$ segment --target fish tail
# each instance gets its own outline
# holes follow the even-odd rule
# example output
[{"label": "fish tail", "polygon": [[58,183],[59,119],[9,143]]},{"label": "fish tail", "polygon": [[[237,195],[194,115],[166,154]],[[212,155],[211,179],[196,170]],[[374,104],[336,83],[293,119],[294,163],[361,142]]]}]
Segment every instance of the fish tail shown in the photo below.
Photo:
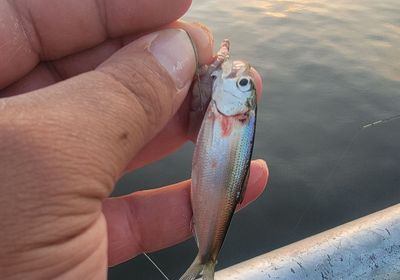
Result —
[{"label": "fish tail", "polygon": [[215,267],[216,263],[215,262],[210,260],[210,261],[205,264],[203,270],[203,274],[202,279],[205,280],[214,280]]},{"label": "fish tail", "polygon": [[216,263],[212,261],[211,260],[206,263],[202,263],[199,255],[197,255],[195,259],[191,265],[187,270],[181,277],[180,280],[193,280],[197,278],[203,270],[202,280],[213,280],[214,278],[214,271]]},{"label": "fish tail", "polygon": [[202,263],[199,255],[197,255],[195,259],[188,269],[187,270],[181,277],[180,280],[194,280],[200,274],[203,269],[203,265],[204,266]]}]

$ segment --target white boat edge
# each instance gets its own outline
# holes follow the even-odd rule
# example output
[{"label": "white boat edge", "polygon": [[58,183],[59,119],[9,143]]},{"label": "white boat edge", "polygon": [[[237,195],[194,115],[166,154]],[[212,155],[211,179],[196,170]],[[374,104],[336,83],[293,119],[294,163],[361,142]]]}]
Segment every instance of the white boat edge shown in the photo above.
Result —
[{"label": "white boat edge", "polygon": [[271,279],[278,280],[282,279],[287,280],[318,279],[326,280],[335,279],[400,279],[400,203],[385,209],[347,223],[313,236],[243,262],[217,272],[214,279],[221,280],[229,279],[234,280],[264,280]]}]

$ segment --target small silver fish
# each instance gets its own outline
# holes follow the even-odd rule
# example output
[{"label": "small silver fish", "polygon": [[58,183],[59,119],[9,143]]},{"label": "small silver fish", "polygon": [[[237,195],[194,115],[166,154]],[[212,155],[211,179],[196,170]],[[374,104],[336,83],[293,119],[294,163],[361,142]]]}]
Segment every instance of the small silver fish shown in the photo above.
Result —
[{"label": "small silver fish", "polygon": [[[224,40],[214,62],[207,69],[203,69],[203,74],[198,81],[199,84],[194,86],[194,97],[192,102],[193,112],[193,119],[202,119],[197,115],[205,113],[198,135],[192,163],[192,181],[191,198],[193,213],[193,224],[195,236],[199,250],[195,260],[180,279],[185,280],[194,279],[202,272],[203,279],[209,280],[214,279],[214,272],[218,254],[221,247],[237,204],[242,201],[249,174],[249,169],[254,140],[256,120],[256,91],[249,64],[241,61],[230,61],[229,56],[230,44],[228,40]],[[203,110],[206,104],[202,103],[208,103],[207,111]],[[197,124],[192,124],[194,131]]]}]

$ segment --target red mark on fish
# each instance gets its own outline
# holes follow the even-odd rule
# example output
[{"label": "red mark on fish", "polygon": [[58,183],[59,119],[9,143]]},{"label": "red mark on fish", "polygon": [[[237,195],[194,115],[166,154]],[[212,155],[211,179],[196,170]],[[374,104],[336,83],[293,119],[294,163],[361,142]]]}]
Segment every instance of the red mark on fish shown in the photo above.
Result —
[{"label": "red mark on fish", "polygon": [[229,136],[231,134],[232,130],[232,121],[230,117],[225,116],[221,116],[221,122],[222,136],[225,137]]}]

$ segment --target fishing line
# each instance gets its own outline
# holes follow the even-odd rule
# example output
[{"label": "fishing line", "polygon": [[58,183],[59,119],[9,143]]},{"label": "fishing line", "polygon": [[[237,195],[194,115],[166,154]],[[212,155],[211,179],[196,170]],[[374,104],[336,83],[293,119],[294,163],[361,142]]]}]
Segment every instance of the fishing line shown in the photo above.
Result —
[{"label": "fishing line", "polygon": [[[312,198],[314,200],[326,189],[331,179],[336,172],[336,171],[339,167],[341,162],[343,161],[350,149],[350,148],[354,143],[364,129],[362,126],[355,134],[354,134],[350,141],[345,148],[340,156],[338,157],[337,162],[331,170],[326,179],[325,180],[325,184],[324,182],[323,187],[319,188],[313,193]],[[305,216],[305,215],[309,213],[312,208],[312,204],[308,204],[308,207],[304,210],[295,226],[294,227],[292,231],[293,232],[295,232]]]},{"label": "fishing line", "polygon": [[400,118],[400,114],[396,115],[386,118],[382,119],[381,119],[371,123],[369,123],[363,126],[362,128],[367,128],[381,124],[389,122]]},{"label": "fishing line", "polygon": [[170,280],[168,277],[161,269],[152,259],[151,257],[150,259],[150,255],[149,257],[144,251],[143,254],[154,266],[162,275],[165,279]]},{"label": "fishing line", "polygon": [[[336,173],[340,165],[347,155],[350,149],[361,134],[364,131],[375,126],[384,124],[395,120],[400,119],[400,114],[399,114],[386,118],[381,119],[364,125],[360,127],[356,133],[354,134],[349,143],[348,143],[343,151],[336,161],[337,162],[332,169],[325,180],[323,187],[319,188],[313,193],[312,198],[314,201],[327,187],[331,179]],[[309,213],[312,208],[312,204],[308,204],[308,207],[304,210],[293,229],[292,232],[293,234],[295,232],[303,220],[305,216]]]}]

